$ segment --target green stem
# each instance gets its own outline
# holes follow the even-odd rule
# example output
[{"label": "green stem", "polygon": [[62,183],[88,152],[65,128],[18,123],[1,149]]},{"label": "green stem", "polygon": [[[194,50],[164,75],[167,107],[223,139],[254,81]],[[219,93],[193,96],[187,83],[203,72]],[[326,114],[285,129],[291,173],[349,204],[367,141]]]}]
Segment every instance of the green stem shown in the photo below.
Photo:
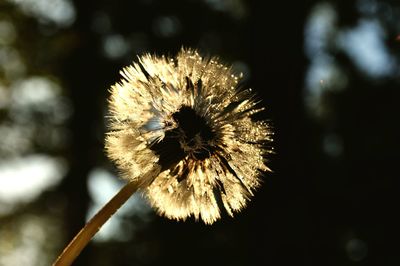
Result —
[{"label": "green stem", "polygon": [[88,222],[72,240],[57,259],[52,266],[67,266],[72,264],[72,263],[79,254],[106,221],[125,203],[138,188],[137,182],[129,182]]}]

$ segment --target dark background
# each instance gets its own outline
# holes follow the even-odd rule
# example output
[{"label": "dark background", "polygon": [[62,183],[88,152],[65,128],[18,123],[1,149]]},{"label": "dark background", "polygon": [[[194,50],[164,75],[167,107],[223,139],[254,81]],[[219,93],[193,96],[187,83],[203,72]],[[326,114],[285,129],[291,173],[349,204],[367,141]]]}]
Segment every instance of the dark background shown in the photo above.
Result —
[{"label": "dark background", "polygon": [[[12,113],[15,98],[8,99],[8,104],[0,105],[0,123],[21,128],[30,122],[35,129],[27,140],[31,145],[27,149],[16,152],[0,149],[3,165],[13,158],[23,158],[31,154],[45,154],[63,159],[66,169],[60,182],[45,189],[35,198],[12,206],[12,210],[0,215],[0,265],[22,265],[20,259],[34,246],[31,265],[48,265],[62,248],[84,224],[92,199],[86,182],[93,170],[100,168],[115,175],[115,169],[105,156],[103,149],[108,88],[119,79],[119,70],[145,52],[175,55],[182,46],[197,48],[205,55],[218,55],[224,62],[233,63],[236,70],[244,73],[246,87],[254,88],[267,108],[263,118],[270,120],[275,132],[274,143],[275,153],[269,159],[269,167],[274,171],[265,175],[263,184],[247,208],[233,218],[225,217],[210,227],[193,220],[178,222],[157,216],[152,210],[145,215],[121,215],[123,237],[94,241],[83,252],[74,265],[391,265],[400,265],[398,226],[399,196],[399,99],[400,5],[398,1],[349,0],[327,1],[284,1],[198,0],[176,1],[145,0],[135,1],[41,1],[48,5],[48,14],[26,1],[0,0],[0,21],[11,23],[15,33],[12,41],[7,40],[7,31],[0,31],[0,79],[4,100],[11,93],[14,83],[30,76],[41,76],[58,84],[61,88],[60,96],[71,111],[65,120],[53,123],[48,117],[58,110],[52,109],[48,112],[33,110],[28,122],[20,122]],[[6,51],[16,50],[24,67],[23,73],[11,71]],[[73,13],[68,18],[63,7],[60,17],[49,15],[59,2],[67,2]],[[346,33],[364,29],[360,25],[375,25],[354,37],[350,45]],[[31,219],[37,228],[27,235],[23,233]],[[61,141],[52,142],[46,134],[53,129]],[[361,55],[354,57],[354,42]],[[357,61],[360,56],[368,59]]]}]

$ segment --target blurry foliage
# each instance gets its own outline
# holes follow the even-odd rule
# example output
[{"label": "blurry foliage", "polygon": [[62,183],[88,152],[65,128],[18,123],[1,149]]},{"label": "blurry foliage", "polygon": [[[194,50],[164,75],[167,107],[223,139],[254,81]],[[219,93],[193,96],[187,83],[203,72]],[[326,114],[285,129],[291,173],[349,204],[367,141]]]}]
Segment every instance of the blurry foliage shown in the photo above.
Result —
[{"label": "blurry foliage", "polygon": [[[123,238],[101,238],[82,253],[75,265],[205,265],[399,265],[396,210],[399,199],[397,167],[400,129],[398,123],[400,28],[400,5],[396,0],[278,1],[201,0],[176,1],[140,0],[134,1],[0,0],[0,185],[3,189],[0,198],[0,265],[48,265],[63,246],[83,224],[89,212],[109,195],[108,187],[119,189],[115,170],[104,157],[102,150],[108,86],[118,80],[118,70],[144,52],[174,54],[183,46],[197,47],[206,54],[218,55],[245,74],[245,85],[255,88],[267,107],[266,118],[274,121],[276,154],[269,163],[275,174],[265,177],[265,182],[247,209],[233,219],[227,217],[211,227],[190,221],[179,223],[155,216],[138,198],[119,216],[113,226],[125,234]],[[33,186],[28,182],[53,179]]]}]

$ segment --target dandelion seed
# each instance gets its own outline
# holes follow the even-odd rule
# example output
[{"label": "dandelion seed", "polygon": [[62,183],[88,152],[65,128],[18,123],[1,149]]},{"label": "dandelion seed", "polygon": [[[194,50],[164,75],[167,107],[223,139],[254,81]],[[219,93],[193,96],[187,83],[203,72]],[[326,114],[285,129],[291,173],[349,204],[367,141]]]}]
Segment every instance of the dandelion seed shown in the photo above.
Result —
[{"label": "dandelion seed", "polygon": [[228,214],[232,215],[243,208],[260,183],[260,171],[269,171],[265,163],[265,154],[271,151],[265,149],[265,143],[271,141],[271,130],[264,121],[252,121],[252,115],[262,110],[250,90],[238,90],[239,78],[216,58],[204,59],[195,50],[183,50],[174,58],[158,57],[150,55],[141,56],[138,62],[126,68],[121,72],[123,79],[111,88],[110,109],[110,130],[106,139],[106,148],[108,155],[117,165],[121,171],[123,178],[140,183],[147,198],[160,214],[172,219],[183,220],[190,216],[194,216],[196,220],[200,218],[209,225],[221,217],[218,202],[222,203]]}]

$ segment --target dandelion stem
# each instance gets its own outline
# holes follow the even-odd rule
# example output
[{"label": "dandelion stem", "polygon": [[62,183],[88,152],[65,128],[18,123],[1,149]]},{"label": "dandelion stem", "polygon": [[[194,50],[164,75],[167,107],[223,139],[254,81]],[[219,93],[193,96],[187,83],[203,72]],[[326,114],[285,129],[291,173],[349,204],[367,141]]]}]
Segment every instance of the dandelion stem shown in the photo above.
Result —
[{"label": "dandelion stem", "polygon": [[57,259],[52,266],[67,266],[72,264],[72,263],[79,254],[106,221],[125,203],[138,188],[137,182],[129,182],[88,222],[72,240]]}]

